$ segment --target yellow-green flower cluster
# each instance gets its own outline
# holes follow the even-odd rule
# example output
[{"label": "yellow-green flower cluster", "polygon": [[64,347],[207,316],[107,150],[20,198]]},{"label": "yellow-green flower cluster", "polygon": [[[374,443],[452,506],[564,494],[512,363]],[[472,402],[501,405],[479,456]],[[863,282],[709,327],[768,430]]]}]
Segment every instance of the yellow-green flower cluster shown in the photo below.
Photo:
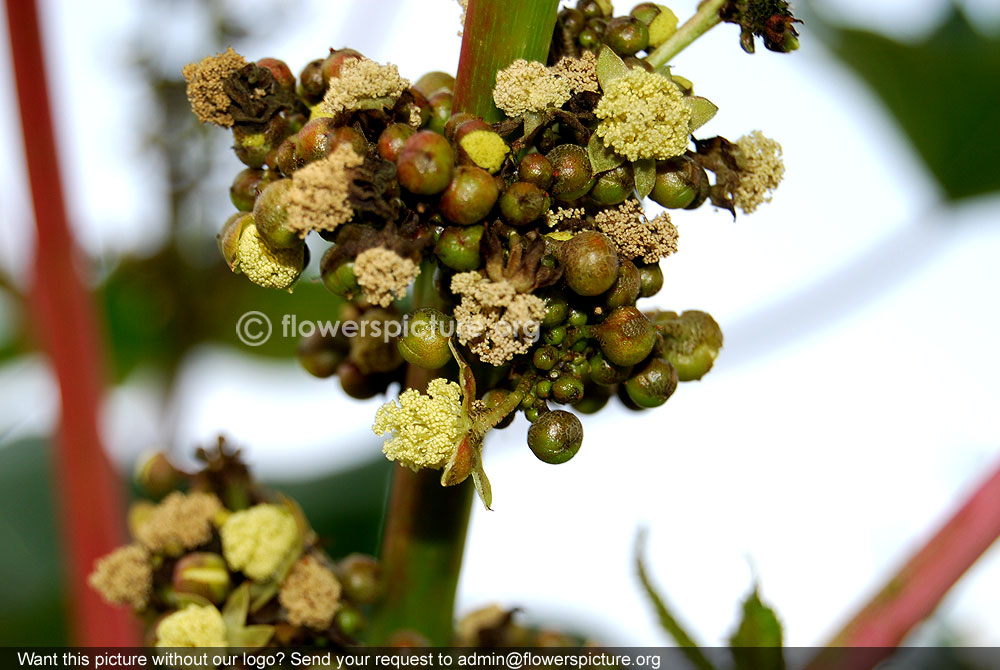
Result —
[{"label": "yellow-green flower cluster", "polygon": [[263,287],[279,289],[286,289],[295,282],[302,270],[304,259],[303,245],[288,249],[275,250],[270,248],[260,236],[255,225],[249,225],[243,232],[239,241],[237,253],[238,267],[251,281]]},{"label": "yellow-green flower cluster", "polygon": [[408,80],[400,76],[397,66],[392,64],[381,64],[368,59],[346,61],[342,66],[339,75],[331,80],[329,87],[317,111],[318,115],[336,118],[346,112],[364,108],[371,101],[378,101],[377,106],[390,106],[411,85]]},{"label": "yellow-green flower cluster", "polygon": [[97,560],[93,571],[88,580],[89,585],[101,594],[107,603],[117,605],[130,605],[136,610],[144,610],[147,604],[152,590],[152,570],[149,553],[142,545],[132,544],[117,549]]},{"label": "yellow-green flower cluster", "polygon": [[438,377],[429,383],[426,396],[411,388],[400,394],[398,406],[395,402],[388,402],[377,411],[373,431],[380,436],[391,435],[382,448],[388,459],[393,460],[415,471],[421,468],[440,469],[446,465],[452,454],[456,444],[467,428],[467,420],[463,417],[461,390],[457,384]]},{"label": "yellow-green flower cluster", "polygon": [[519,59],[497,73],[493,97],[495,104],[510,117],[517,117],[529,112],[538,112],[550,107],[559,107],[571,98],[571,84],[565,79],[557,75],[553,70],[538,62]]},{"label": "yellow-green flower cluster", "polygon": [[242,572],[255,581],[263,582],[275,576],[282,563],[292,555],[300,541],[298,527],[290,511],[283,507],[271,504],[258,504],[252,508],[232,513],[220,529],[224,557],[231,568]]},{"label": "yellow-green flower cluster", "polygon": [[156,647],[227,647],[225,623],[219,611],[212,605],[191,605],[166,616],[156,627]]},{"label": "yellow-green flower cluster", "polygon": [[742,137],[736,142],[742,153],[742,160],[738,183],[733,195],[734,203],[746,214],[752,213],[760,204],[771,201],[772,194],[783,178],[785,169],[782,159],[782,148],[780,143],[763,135],[758,129]]},{"label": "yellow-green flower cluster", "polygon": [[595,115],[601,120],[595,131],[605,144],[630,160],[647,159],[663,160],[682,155],[688,147],[690,131],[691,113],[678,87],[664,76],[637,68],[607,83],[603,96],[594,110]]}]

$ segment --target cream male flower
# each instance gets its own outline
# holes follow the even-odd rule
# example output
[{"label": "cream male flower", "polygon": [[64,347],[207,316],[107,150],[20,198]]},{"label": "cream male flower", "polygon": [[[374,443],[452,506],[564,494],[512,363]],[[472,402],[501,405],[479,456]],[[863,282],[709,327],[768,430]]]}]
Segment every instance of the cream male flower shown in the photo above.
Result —
[{"label": "cream male flower", "polygon": [[383,446],[383,452],[387,458],[415,471],[421,468],[440,469],[446,465],[452,454],[457,443],[468,427],[468,420],[463,416],[461,391],[459,385],[441,378],[430,381],[426,395],[412,389],[405,390],[399,397],[398,404],[391,402],[384,405],[377,411],[373,428],[375,435],[390,436]]},{"label": "cream male flower", "polygon": [[519,59],[497,73],[493,97],[495,104],[510,117],[517,117],[529,112],[538,112],[550,107],[559,107],[570,99],[571,95],[569,82],[539,62]]},{"label": "cream male flower", "polygon": [[249,225],[244,230],[240,238],[237,250],[238,267],[252,282],[266,288],[285,289],[289,287],[296,281],[302,270],[304,259],[302,245],[291,249],[274,250],[269,247],[260,236],[255,225]]},{"label": "cream male flower", "polygon": [[191,605],[164,617],[156,628],[156,647],[227,647],[225,624],[220,612],[212,605]]},{"label": "cream male flower", "polygon": [[300,541],[298,526],[290,511],[278,505],[270,504],[258,504],[252,508],[232,513],[220,529],[224,557],[232,569],[241,571],[255,581],[262,582],[275,576],[283,561],[291,555]]},{"label": "cream male flower", "polygon": [[662,75],[638,68],[630,70],[627,74],[608,83],[603,96],[593,112],[601,120],[595,132],[603,139],[604,144],[633,161],[643,158],[663,160],[682,155],[688,147],[690,131],[691,111],[684,102],[682,93],[674,83]]},{"label": "cream male flower", "polygon": [[743,162],[740,169],[738,182],[733,194],[733,202],[746,214],[751,214],[762,203],[771,201],[773,192],[783,179],[785,169],[782,159],[782,148],[780,143],[763,135],[758,129],[742,137],[736,142],[742,153]]}]

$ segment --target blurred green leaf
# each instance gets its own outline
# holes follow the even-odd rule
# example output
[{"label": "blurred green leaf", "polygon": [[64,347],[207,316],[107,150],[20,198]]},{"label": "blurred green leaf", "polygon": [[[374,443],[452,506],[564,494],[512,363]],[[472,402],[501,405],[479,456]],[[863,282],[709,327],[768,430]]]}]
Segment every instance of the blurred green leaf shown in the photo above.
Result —
[{"label": "blurred green leaf", "polygon": [[761,601],[756,585],[744,601],[742,608],[742,619],[738,628],[729,639],[736,670],[783,670],[785,666],[782,649],[782,627],[775,612]]},{"label": "blurred green leaf", "polygon": [[674,640],[685,656],[692,665],[702,670],[710,670],[714,667],[702,651],[668,608],[665,599],[659,594],[649,578],[646,568],[644,559],[646,536],[646,532],[643,530],[638,533],[636,540],[636,564],[638,576],[645,592],[656,610],[659,621],[662,627]]},{"label": "blurred green leaf", "polygon": [[49,470],[49,444],[39,437],[0,445],[0,548],[0,616],[0,646],[67,645],[65,586],[55,521],[54,496]]},{"label": "blurred green leaf", "polygon": [[867,82],[895,117],[948,199],[958,200],[1000,190],[1000,125],[995,120],[1000,104],[1000,35],[987,36],[977,31],[959,9],[953,8],[949,17],[934,33],[917,43],[903,43],[873,32],[841,28],[831,24],[814,12],[806,23],[818,22],[815,34],[825,40],[837,56]]}]

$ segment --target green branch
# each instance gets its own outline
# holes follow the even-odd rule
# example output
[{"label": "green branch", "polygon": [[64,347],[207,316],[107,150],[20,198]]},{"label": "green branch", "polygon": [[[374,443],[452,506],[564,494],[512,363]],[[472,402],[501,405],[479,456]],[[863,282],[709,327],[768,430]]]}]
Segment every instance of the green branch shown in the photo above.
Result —
[{"label": "green branch", "polygon": [[708,0],[701,5],[696,13],[667,40],[645,58],[655,69],[659,69],[666,65],[679,53],[707,31],[721,22],[719,11],[729,0]]}]

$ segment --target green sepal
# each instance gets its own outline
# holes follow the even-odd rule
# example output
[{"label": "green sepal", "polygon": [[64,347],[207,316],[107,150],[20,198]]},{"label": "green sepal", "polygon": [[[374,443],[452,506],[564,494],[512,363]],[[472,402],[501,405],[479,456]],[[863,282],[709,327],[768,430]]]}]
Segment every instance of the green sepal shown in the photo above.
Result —
[{"label": "green sepal", "polygon": [[544,113],[536,112],[526,112],[523,116],[523,133],[526,137],[533,132],[546,120],[546,116]]},{"label": "green sepal", "polygon": [[629,69],[622,59],[609,47],[605,46],[601,50],[597,59],[596,68],[598,78],[602,91],[606,91],[608,83],[622,77],[628,73]]},{"label": "green sepal", "polygon": [[625,158],[616,152],[611,148],[605,146],[602,139],[595,133],[592,134],[587,146],[588,154],[594,174],[598,174],[615,168],[621,165],[625,162]]},{"label": "green sepal", "polygon": [[[491,509],[492,496],[490,483],[484,471],[482,455],[483,443],[482,436],[473,429],[470,418],[470,428],[462,436],[457,444],[450,460],[442,471],[441,482],[442,486],[453,486],[461,483],[471,475],[478,495],[486,508]],[[473,404],[477,394],[475,377],[471,369],[456,348],[453,341],[449,339],[449,345],[459,369],[459,382],[463,396],[463,415],[468,418],[472,416]]]},{"label": "green sepal", "polygon": [[758,586],[754,585],[753,589],[743,602],[742,609],[742,619],[737,629],[730,638],[731,653],[737,670],[784,670],[785,666],[782,649],[783,639],[782,627],[774,610],[763,603],[759,596]]},{"label": "green sepal", "polygon": [[652,191],[655,184],[656,172],[656,164],[654,159],[639,159],[632,163],[635,185],[635,187],[640,199],[647,197]]},{"label": "green sepal", "polygon": [[683,99],[691,112],[690,131],[693,132],[704,125],[714,117],[718,111],[718,107],[706,98],[698,96],[690,96]]}]

